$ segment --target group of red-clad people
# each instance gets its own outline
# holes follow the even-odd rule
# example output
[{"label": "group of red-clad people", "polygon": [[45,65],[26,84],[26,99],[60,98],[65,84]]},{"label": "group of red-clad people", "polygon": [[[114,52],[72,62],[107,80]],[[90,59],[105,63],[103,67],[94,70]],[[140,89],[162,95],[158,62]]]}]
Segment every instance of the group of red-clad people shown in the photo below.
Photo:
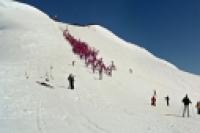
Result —
[{"label": "group of red-clad people", "polygon": [[94,48],[89,47],[89,45],[85,42],[81,42],[83,41],[78,40],[71,35],[68,30],[65,30],[63,33],[64,36],[67,41],[71,44],[73,52],[78,55],[79,55],[80,59],[84,59],[87,67],[91,66],[93,72],[94,74],[96,70],[97,71],[99,72],[99,79],[103,79],[102,78],[103,73],[108,74],[106,75],[112,76],[112,71],[115,70],[116,70],[116,68],[113,61],[112,60],[111,65],[105,65],[102,58],[97,58],[99,51]]}]

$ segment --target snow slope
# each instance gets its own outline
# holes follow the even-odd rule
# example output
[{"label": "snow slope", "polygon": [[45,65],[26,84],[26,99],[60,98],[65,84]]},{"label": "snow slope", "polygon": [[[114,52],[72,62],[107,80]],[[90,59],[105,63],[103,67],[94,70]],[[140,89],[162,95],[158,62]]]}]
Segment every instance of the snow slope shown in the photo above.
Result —
[{"label": "snow slope", "polygon": [[[0,80],[0,133],[81,133],[185,133],[195,133],[199,132],[200,117],[196,115],[196,111],[194,107],[196,101],[200,99],[200,77],[181,71],[173,65],[156,57],[146,50],[119,38],[108,30],[98,25],[92,25],[83,27],[60,23],[56,23],[43,13],[35,8],[28,5],[15,2],[8,0],[0,0]],[[105,62],[109,63],[113,60],[117,68],[112,77],[103,76],[103,80],[98,80],[98,74],[92,74],[91,70],[85,67],[84,62],[74,55],[69,44],[62,36],[62,31],[67,28],[72,35],[81,40],[98,49]],[[191,118],[181,118],[183,108],[181,100],[187,92],[193,103],[190,109]],[[44,81],[46,74],[53,75],[49,83],[55,87],[51,88],[38,85],[35,81]],[[75,90],[73,91],[68,89],[67,77],[69,73],[75,74]],[[151,107],[149,103],[153,90],[157,90],[158,100],[157,107]],[[170,107],[166,107],[164,99],[166,95],[170,95]],[[75,67],[71,66],[72,59],[76,61]],[[133,74],[129,73],[129,68],[133,69]]]}]

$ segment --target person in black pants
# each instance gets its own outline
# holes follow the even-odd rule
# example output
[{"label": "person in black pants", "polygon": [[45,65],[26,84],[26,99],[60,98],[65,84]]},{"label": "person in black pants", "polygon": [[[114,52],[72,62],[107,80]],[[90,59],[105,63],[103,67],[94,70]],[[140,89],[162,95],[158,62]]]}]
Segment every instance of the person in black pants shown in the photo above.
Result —
[{"label": "person in black pants", "polygon": [[74,89],[74,76],[71,74],[68,76],[69,86],[70,89]]},{"label": "person in black pants", "polygon": [[165,99],[167,103],[167,106],[169,106],[169,98],[170,100],[169,96],[166,96]]},{"label": "person in black pants", "polygon": [[189,116],[189,104],[191,104],[192,103],[188,97],[187,93],[186,95],[183,99],[182,101],[184,105],[183,115],[182,115],[184,118],[186,111],[187,113],[188,118]]}]

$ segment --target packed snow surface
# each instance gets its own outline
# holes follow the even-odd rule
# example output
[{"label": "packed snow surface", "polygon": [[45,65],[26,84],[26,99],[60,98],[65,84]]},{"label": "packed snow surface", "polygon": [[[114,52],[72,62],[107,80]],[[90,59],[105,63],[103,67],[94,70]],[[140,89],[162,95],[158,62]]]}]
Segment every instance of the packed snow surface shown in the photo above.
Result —
[{"label": "packed snow surface", "polygon": [[[121,39],[105,28],[98,25],[83,26],[77,26],[55,22],[45,14],[35,8],[28,5],[8,0],[0,0],[0,98],[0,133],[134,133],[199,133],[200,129],[200,117],[196,113],[195,104],[200,98],[200,77],[182,71],[168,62],[158,58],[146,50],[134,44],[129,43]],[[66,28],[73,36],[98,50],[100,55],[105,62],[109,63],[113,60],[117,68],[113,73],[112,77],[104,75],[102,80],[98,80],[98,73],[93,74],[91,69],[86,68],[84,61],[80,60],[79,57],[73,54],[71,46],[63,37],[63,32]],[[190,118],[182,118],[182,112],[183,108],[182,99],[187,92],[192,102],[190,109]],[[75,76],[75,90],[68,89],[68,85],[67,76],[72,72]],[[157,93],[157,106],[153,108],[150,104],[150,99],[155,89]],[[50,75],[50,81],[48,82],[53,88],[42,86],[36,82],[45,82],[46,75]],[[170,106],[166,107],[166,102],[164,98],[168,94],[170,98]],[[74,68],[71,64],[73,60],[76,62]],[[129,72],[132,68],[132,73]]]}]

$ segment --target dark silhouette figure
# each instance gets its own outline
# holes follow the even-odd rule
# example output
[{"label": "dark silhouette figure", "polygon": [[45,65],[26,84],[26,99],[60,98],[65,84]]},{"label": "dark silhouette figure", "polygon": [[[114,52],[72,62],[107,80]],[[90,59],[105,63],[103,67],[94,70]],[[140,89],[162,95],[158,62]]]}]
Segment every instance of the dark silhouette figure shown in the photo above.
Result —
[{"label": "dark silhouette figure", "polygon": [[200,114],[200,101],[198,101],[196,105],[197,110],[197,114]]},{"label": "dark silhouette figure", "polygon": [[189,104],[191,104],[192,103],[188,97],[187,93],[185,97],[184,97],[182,101],[184,105],[183,116],[184,118],[186,111],[187,113],[188,118],[189,116]]},{"label": "dark silhouette figure", "polygon": [[167,103],[167,106],[169,106],[169,100],[170,100],[169,96],[166,96],[165,99]]},{"label": "dark silhouette figure", "polygon": [[68,76],[69,86],[70,89],[74,89],[74,76],[71,74]]},{"label": "dark silhouette figure", "polygon": [[156,99],[155,95],[153,96],[152,96],[151,100],[151,104],[152,106],[156,106]]}]

